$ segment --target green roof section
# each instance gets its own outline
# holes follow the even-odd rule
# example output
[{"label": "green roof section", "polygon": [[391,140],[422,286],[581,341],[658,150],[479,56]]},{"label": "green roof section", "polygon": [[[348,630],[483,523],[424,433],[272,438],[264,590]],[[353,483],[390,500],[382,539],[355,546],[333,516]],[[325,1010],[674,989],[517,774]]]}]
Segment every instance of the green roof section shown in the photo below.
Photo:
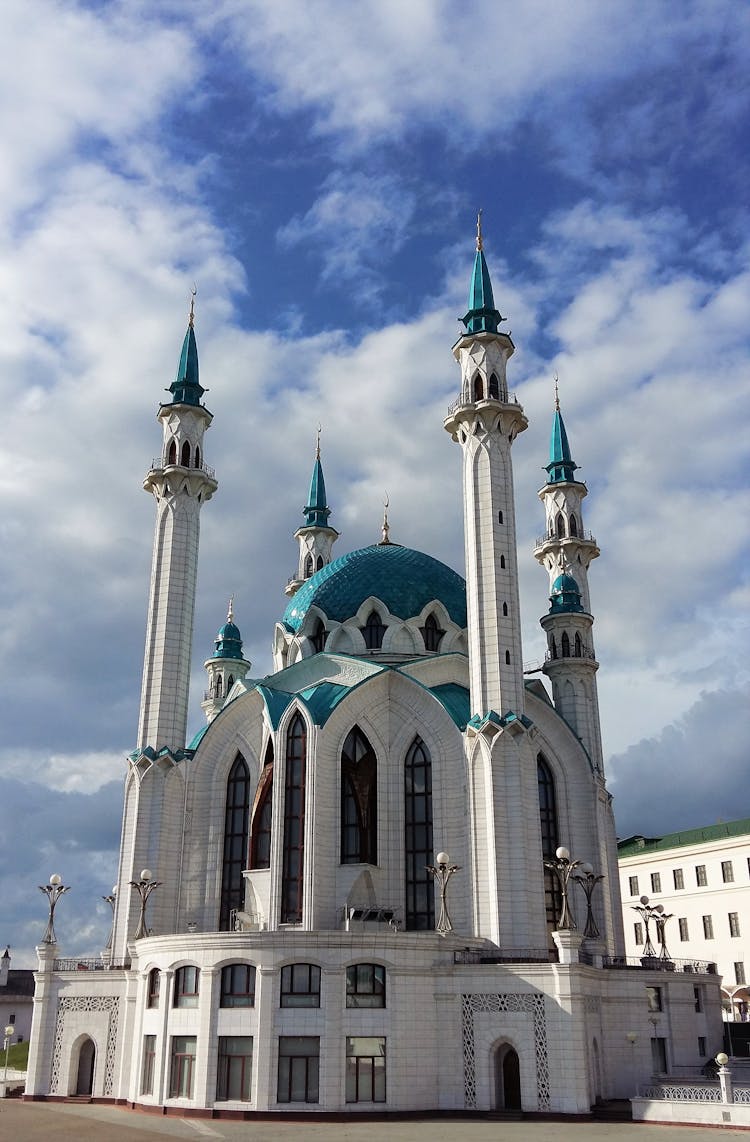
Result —
[{"label": "green roof section", "polygon": [[464,731],[470,718],[470,694],[467,688],[455,683],[448,683],[429,688],[430,692],[439,700],[460,731]]},{"label": "green roof section", "polygon": [[554,415],[550,442],[549,463],[545,466],[548,474],[548,483],[571,482],[575,480],[574,474],[577,466],[572,459],[566,431],[562,415],[558,403]]},{"label": "green roof section", "polygon": [[191,302],[191,310],[188,327],[184,338],[176,376],[174,381],[170,387],[173,397],[172,403],[180,403],[198,406],[205,391],[200,384],[197,345],[194,331],[193,318],[193,307]]},{"label": "green roof section", "polygon": [[306,520],[306,526],[315,527],[326,527],[330,511],[327,502],[326,490],[319,449],[318,449],[311,479],[307,504],[303,510]]},{"label": "green roof section", "polygon": [[481,332],[497,333],[499,323],[505,320],[495,306],[490,276],[483,250],[479,248],[476,253],[469,290],[468,311],[461,319],[468,333],[473,334]]},{"label": "green roof section", "polygon": [[412,549],[395,544],[378,544],[347,553],[318,571],[300,587],[288,605],[282,620],[289,630],[297,633],[311,607],[315,606],[329,619],[342,623],[355,615],[364,601],[372,596],[382,601],[392,615],[405,620],[418,616],[429,603],[439,600],[458,627],[466,627],[466,587],[463,578],[450,568],[432,557]]},{"label": "green roof section", "polygon": [[564,573],[558,576],[553,583],[551,590],[549,614],[581,612],[585,611],[581,602],[581,594],[577,582],[571,575]]},{"label": "green roof section", "polygon": [[243,660],[243,644],[240,631],[234,622],[233,602],[230,598],[226,623],[220,628],[214,641],[215,649],[211,657],[215,658]]},{"label": "green roof section", "polygon": [[731,822],[723,822],[699,828],[672,833],[661,837],[651,838],[636,835],[618,842],[618,857],[626,857],[644,855],[676,848],[715,842],[750,834],[750,817]]}]

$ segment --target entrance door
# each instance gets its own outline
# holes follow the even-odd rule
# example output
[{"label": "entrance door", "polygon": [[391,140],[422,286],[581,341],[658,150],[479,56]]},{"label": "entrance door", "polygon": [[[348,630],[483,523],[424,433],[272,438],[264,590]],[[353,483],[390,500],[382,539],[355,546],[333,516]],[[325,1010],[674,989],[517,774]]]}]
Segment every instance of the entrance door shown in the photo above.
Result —
[{"label": "entrance door", "polygon": [[495,1104],[497,1110],[521,1110],[520,1064],[517,1052],[508,1043],[499,1047],[495,1056]]},{"label": "entrance door", "polygon": [[96,1049],[93,1040],[87,1038],[81,1044],[79,1056],[76,1089],[75,1094],[81,1096],[90,1096],[93,1092],[93,1085]]}]

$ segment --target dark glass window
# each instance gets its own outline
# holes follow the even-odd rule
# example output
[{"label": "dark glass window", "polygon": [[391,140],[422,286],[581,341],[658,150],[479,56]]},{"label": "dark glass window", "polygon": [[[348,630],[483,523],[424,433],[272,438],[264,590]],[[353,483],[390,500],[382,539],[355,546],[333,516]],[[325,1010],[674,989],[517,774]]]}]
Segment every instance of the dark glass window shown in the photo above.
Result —
[{"label": "dark glass window", "polygon": [[575,515],[571,514],[569,523],[570,531],[570,535],[574,537],[578,535],[578,531],[577,522]]},{"label": "dark glass window", "polygon": [[196,1052],[196,1036],[173,1036],[171,1042],[171,1056],[169,1097],[192,1098]]},{"label": "dark glass window", "polygon": [[153,1094],[153,1089],[156,1052],[156,1035],[145,1035],[143,1043],[143,1055],[141,1077],[141,1083],[140,1094]]},{"label": "dark glass window", "polygon": [[253,1050],[253,1038],[249,1036],[233,1036],[231,1037],[219,1037],[218,1050],[217,1089],[216,1100],[251,1101],[251,1092]]},{"label": "dark glass window", "polygon": [[439,650],[442,639],[444,637],[445,631],[440,628],[434,614],[429,614],[426,619],[424,627],[421,630],[426,651],[436,652]]},{"label": "dark glass window", "polygon": [[316,561],[316,571],[322,570],[324,563],[322,555],[318,555]]},{"label": "dark glass window", "polygon": [[149,973],[146,1007],[151,1008],[158,1007],[160,991],[160,984],[161,974],[159,968],[154,968]]},{"label": "dark glass window", "polygon": [[479,401],[483,399],[484,395],[483,383],[481,375],[477,373],[474,378],[473,385],[473,391],[474,401]]},{"label": "dark glass window", "polygon": [[[543,859],[553,859],[559,844],[559,837],[555,787],[553,774],[543,755],[539,754],[537,760],[538,789]],[[544,870],[545,904],[547,923],[550,931],[556,927],[560,915],[561,901],[559,883],[553,871],[549,869]]]},{"label": "dark glass window", "polygon": [[273,780],[274,760],[273,743],[269,738],[262,772],[256,789],[252,812],[251,840],[250,845],[250,869],[270,868]]},{"label": "dark glass window", "polygon": [[326,638],[326,629],[324,624],[320,618],[316,622],[314,630],[310,640],[315,653],[321,653],[324,649]]},{"label": "dark glass window", "polygon": [[500,559],[500,568],[503,569],[507,566],[506,565],[505,556],[501,554]]},{"label": "dark glass window", "polygon": [[689,939],[688,924],[687,918],[678,918],[679,936],[681,942],[685,942]]},{"label": "dark glass window", "polygon": [[313,572],[313,561],[312,556],[308,554],[305,560],[304,565],[304,570],[303,572],[304,578],[308,578],[312,576]]},{"label": "dark glass window", "polygon": [[574,647],[574,656],[579,658],[582,657],[582,641],[579,633],[577,631],[575,634]]},{"label": "dark glass window", "polygon": [[182,446],[181,453],[181,465],[184,467],[190,467],[190,446],[188,441],[185,441]]},{"label": "dark glass window", "polygon": [[341,863],[377,863],[377,762],[375,754],[369,742],[356,725],[347,736],[342,749],[341,764]]},{"label": "dark glass window", "polygon": [[225,931],[231,928],[232,911],[241,909],[244,901],[244,887],[243,870],[247,867],[250,794],[250,777],[248,768],[242,755],[238,754],[230,771],[227,786],[223,851],[223,862],[219,928]]},{"label": "dark glass window", "polygon": [[385,1008],[385,968],[381,965],[366,963],[347,966],[346,985],[346,1008]]},{"label": "dark glass window", "polygon": [[200,470],[201,464],[201,457],[200,448],[196,446],[195,459],[195,468]]},{"label": "dark glass window", "polygon": [[558,513],[556,519],[556,529],[558,538],[562,538],[565,537],[565,521],[562,513]]},{"label": "dark glass window", "polygon": [[253,965],[242,963],[228,964],[222,968],[220,1002],[220,1007],[254,1007],[256,970]]},{"label": "dark glass window", "polygon": [[364,637],[365,647],[369,650],[381,648],[385,632],[387,628],[382,622],[380,616],[377,611],[374,610],[369,614],[364,627],[360,629]]},{"label": "dark glass window", "polygon": [[283,966],[281,974],[281,985],[280,1004],[281,1008],[290,1007],[320,1007],[320,968],[316,965],[305,963],[297,963]]},{"label": "dark glass window", "polygon": [[506,651],[505,654],[505,663],[510,666],[511,660],[510,651]]},{"label": "dark glass window", "polygon": [[281,923],[300,923],[302,919],[304,855],[306,734],[305,723],[300,715],[296,714],[289,726],[286,739],[286,755],[284,801],[284,820],[281,897]]},{"label": "dark glass window", "polygon": [[319,1037],[307,1036],[279,1036],[279,1047],[277,1097],[278,1103],[302,1102],[317,1103],[319,1098],[319,1065],[320,1043]]},{"label": "dark glass window", "polygon": [[385,1065],[386,1041],[383,1037],[358,1036],[346,1038],[346,1103],[363,1102],[385,1102],[386,1098]]},{"label": "dark glass window", "polygon": [[494,372],[490,375],[489,384],[489,397],[498,400],[499,398],[499,389],[498,378]]},{"label": "dark glass window", "polygon": [[176,441],[172,439],[169,445],[167,457],[167,461],[168,465],[176,465],[177,453]]},{"label": "dark glass window", "polygon": [[707,886],[707,880],[706,865],[697,865],[695,868],[697,886]]},{"label": "dark glass window", "polygon": [[508,617],[508,607],[507,602],[503,602],[502,611],[504,617]]},{"label": "dark glass window", "polygon": [[564,631],[562,635],[561,641],[561,645],[562,657],[570,657],[570,640],[567,631]]},{"label": "dark glass window", "polygon": [[198,1003],[199,985],[199,968],[193,965],[185,965],[176,971],[174,979],[174,990],[173,1007],[196,1007]]},{"label": "dark glass window", "polygon": [[434,890],[432,880],[426,866],[433,864],[432,808],[432,778],[430,754],[421,738],[417,736],[407,752],[405,763],[405,845],[406,891],[405,927],[411,930],[430,930],[434,928]]}]

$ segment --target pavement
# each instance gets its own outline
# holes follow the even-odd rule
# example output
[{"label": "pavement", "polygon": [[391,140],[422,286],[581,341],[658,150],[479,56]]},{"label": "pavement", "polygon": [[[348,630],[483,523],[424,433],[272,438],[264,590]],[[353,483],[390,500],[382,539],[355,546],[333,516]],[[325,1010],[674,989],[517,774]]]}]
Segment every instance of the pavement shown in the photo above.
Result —
[{"label": "pavement", "polygon": [[727,1142],[734,1136],[749,1134],[732,1128],[609,1122],[507,1121],[454,1118],[396,1119],[385,1121],[316,1121],[311,1118],[236,1122],[173,1117],[159,1118],[122,1108],[94,1104],[44,1103],[5,1100],[0,1103],[0,1142],[121,1142],[163,1142],[170,1138],[193,1139],[219,1139],[228,1142],[421,1142],[705,1142]]}]

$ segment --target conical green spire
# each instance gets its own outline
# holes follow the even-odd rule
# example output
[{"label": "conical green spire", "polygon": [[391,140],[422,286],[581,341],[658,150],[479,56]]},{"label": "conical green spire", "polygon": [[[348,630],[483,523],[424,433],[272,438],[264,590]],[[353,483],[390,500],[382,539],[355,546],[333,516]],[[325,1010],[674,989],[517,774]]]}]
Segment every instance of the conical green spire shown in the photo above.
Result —
[{"label": "conical green spire", "polygon": [[307,505],[303,510],[306,517],[306,526],[313,526],[326,527],[330,511],[327,505],[326,489],[320,457],[319,433],[316,448],[316,457],[311,480]]},{"label": "conical green spire", "polygon": [[577,467],[572,459],[565,427],[560,409],[556,379],[555,386],[555,409],[550,442],[550,453],[549,462],[546,468],[549,483],[562,482],[569,482],[575,480],[574,473]]},{"label": "conical green spire", "polygon": [[199,381],[199,371],[197,345],[194,330],[194,294],[191,301],[188,327],[184,338],[176,377],[170,388],[173,395],[173,403],[199,405],[205,391]]},{"label": "conical green spire", "polygon": [[481,225],[481,209],[477,218],[476,255],[470,285],[467,314],[461,319],[468,333],[487,332],[497,333],[499,323],[505,320],[495,306],[490,276],[484,255]]}]

